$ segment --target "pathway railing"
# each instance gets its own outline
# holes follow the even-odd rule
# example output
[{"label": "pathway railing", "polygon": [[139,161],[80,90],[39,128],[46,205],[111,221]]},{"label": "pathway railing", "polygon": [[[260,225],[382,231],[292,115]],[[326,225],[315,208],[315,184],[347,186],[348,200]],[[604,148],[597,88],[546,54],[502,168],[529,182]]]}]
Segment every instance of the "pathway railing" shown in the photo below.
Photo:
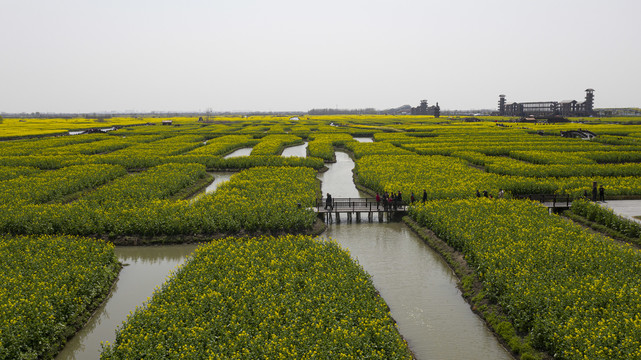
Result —
[{"label": "pathway railing", "polygon": [[316,204],[317,212],[328,211],[334,211],[345,212],[350,211],[355,212],[359,211],[362,212],[369,211],[367,212],[386,211],[406,211],[407,203],[403,201],[396,201],[384,203],[382,198],[378,204],[375,198],[332,198],[331,206],[327,206],[327,198],[321,198],[316,200]]},{"label": "pathway railing", "polygon": [[528,199],[539,202],[544,203],[551,203],[553,208],[560,207],[567,207],[569,208],[572,201],[570,195],[545,194],[525,194],[523,195],[515,195],[514,198],[517,199]]}]

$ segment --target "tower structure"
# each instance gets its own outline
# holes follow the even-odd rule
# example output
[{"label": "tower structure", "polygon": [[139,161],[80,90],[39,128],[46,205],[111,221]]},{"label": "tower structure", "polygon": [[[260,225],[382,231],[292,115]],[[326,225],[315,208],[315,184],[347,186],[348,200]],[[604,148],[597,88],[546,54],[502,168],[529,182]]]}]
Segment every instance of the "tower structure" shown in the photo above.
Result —
[{"label": "tower structure", "polygon": [[499,108],[499,115],[504,116],[505,114],[506,95],[502,94],[500,95],[499,96],[499,104],[498,102]]},{"label": "tower structure", "polygon": [[430,106],[428,106],[428,101],[426,100],[421,100],[419,106],[411,108],[411,114],[414,115],[432,115],[438,118],[440,115],[440,108],[437,101],[436,105]]},{"label": "tower structure", "polygon": [[585,90],[586,92],[585,103],[585,110],[586,114],[590,115],[594,115],[594,108],[593,110],[594,102],[594,89],[589,88]]}]

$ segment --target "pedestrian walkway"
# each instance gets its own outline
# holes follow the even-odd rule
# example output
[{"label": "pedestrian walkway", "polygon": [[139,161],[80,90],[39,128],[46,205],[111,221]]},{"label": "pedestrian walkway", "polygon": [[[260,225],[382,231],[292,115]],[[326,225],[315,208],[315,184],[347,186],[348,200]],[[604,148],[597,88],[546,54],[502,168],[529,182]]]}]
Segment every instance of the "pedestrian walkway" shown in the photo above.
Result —
[{"label": "pedestrian walkway", "polygon": [[607,200],[609,201],[597,203],[601,206],[612,209],[614,213],[628,219],[641,223],[641,220],[633,218],[636,216],[641,216],[641,200]]}]

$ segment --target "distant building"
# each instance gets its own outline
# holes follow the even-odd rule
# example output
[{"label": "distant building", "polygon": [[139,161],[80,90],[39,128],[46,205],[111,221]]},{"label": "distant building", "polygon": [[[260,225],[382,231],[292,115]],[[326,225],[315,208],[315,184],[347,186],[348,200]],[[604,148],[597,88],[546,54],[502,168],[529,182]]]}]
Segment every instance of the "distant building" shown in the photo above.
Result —
[{"label": "distant building", "polygon": [[440,116],[440,108],[437,101],[436,105],[432,106],[428,106],[428,104],[427,100],[421,100],[419,106],[417,107],[412,107],[411,110],[411,115],[432,115],[437,118]]},{"label": "distant building", "polygon": [[506,103],[506,95],[499,95],[499,115],[504,116],[521,116],[519,117],[532,116],[538,117],[545,116],[560,116],[564,117],[579,116],[592,116],[596,115],[594,108],[594,89],[586,89],[586,94],[585,101],[581,102],[573,100],[536,102]]}]

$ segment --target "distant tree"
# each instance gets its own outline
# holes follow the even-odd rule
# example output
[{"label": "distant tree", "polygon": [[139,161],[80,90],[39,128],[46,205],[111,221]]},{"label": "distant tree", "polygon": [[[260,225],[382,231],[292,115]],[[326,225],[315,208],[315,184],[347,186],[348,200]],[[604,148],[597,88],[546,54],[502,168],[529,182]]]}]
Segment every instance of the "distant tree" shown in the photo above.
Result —
[{"label": "distant tree", "polygon": [[3,118],[4,117],[0,116],[0,124],[4,123],[3,122]]}]

